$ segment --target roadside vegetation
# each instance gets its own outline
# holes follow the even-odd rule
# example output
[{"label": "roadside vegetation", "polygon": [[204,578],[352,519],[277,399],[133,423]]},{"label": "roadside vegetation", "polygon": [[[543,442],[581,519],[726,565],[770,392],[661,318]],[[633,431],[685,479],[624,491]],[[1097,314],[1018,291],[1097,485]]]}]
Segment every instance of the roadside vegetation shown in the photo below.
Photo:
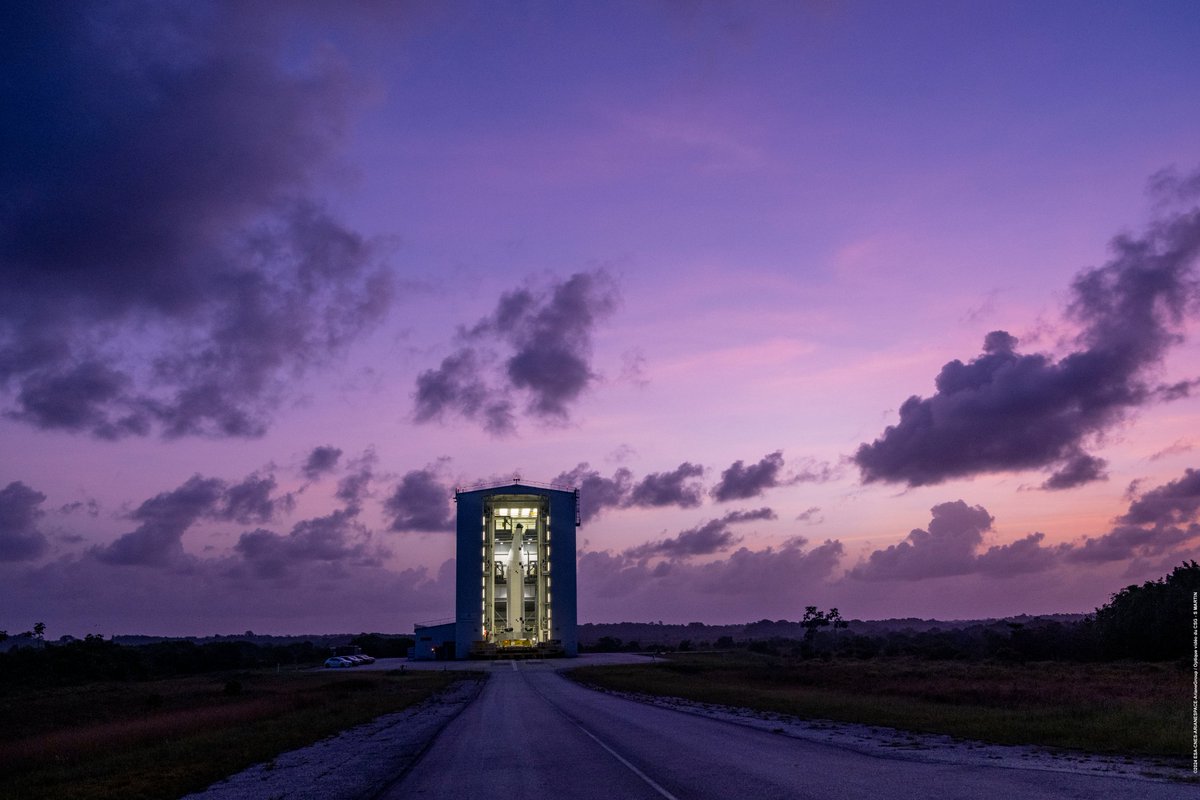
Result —
[{"label": "roadside vegetation", "polygon": [[0,728],[0,797],[72,800],[177,798],[250,766],[387,713],[403,710],[464,676],[456,673],[403,671],[354,673],[257,670],[220,672],[152,680],[120,680],[36,688],[0,683],[0,717],[8,722]]},{"label": "roadside vegetation", "polygon": [[603,688],[790,714],[806,718],[862,723],[1006,744],[1030,744],[1112,754],[1181,757],[1191,754],[1191,675],[1168,663],[1085,664],[1056,662],[1003,663],[929,660],[903,656],[866,659],[807,659],[797,656],[776,656],[739,649],[710,653],[674,653],[655,664],[579,668],[570,673],[576,680]]},{"label": "roadside vegetation", "polygon": [[[1200,587],[1200,564],[1186,562],[1161,579],[1123,588],[1093,614],[1074,622],[995,623],[962,628],[855,633],[834,609],[806,608],[799,638],[774,637],[737,641],[725,636],[713,643],[684,641],[673,647],[651,647],[667,656],[658,664],[583,668],[571,674],[580,681],[605,688],[792,714],[802,717],[871,724],[1007,744],[1030,744],[1113,754],[1176,757],[1191,756],[1192,640],[1192,596]],[[601,639],[594,650],[631,649],[619,641]]]}]

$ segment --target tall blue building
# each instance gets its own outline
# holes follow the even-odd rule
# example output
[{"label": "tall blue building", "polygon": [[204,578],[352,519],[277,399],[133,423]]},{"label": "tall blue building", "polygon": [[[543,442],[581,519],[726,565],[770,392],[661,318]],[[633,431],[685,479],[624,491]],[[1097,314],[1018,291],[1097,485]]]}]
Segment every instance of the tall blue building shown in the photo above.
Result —
[{"label": "tall blue building", "polygon": [[527,655],[577,655],[576,529],[579,521],[578,491],[532,485],[519,482],[455,492],[457,512],[455,653],[458,658]]}]

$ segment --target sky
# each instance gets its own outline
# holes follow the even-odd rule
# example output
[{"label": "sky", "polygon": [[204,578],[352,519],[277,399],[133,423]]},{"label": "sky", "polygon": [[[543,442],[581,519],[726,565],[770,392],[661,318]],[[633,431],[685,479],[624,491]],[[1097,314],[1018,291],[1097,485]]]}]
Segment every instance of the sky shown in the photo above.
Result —
[{"label": "sky", "polygon": [[837,606],[845,618],[968,617],[1091,611],[1124,585],[1163,576],[1200,546],[1200,51],[1200,10],[1193,2],[793,3],[217,3],[5,4],[0,72],[0,588],[0,629],[16,634],[41,620],[56,635],[389,632],[453,616],[454,488],[514,479],[580,488],[579,622],[649,621],[727,623],[800,618],[806,605]]}]

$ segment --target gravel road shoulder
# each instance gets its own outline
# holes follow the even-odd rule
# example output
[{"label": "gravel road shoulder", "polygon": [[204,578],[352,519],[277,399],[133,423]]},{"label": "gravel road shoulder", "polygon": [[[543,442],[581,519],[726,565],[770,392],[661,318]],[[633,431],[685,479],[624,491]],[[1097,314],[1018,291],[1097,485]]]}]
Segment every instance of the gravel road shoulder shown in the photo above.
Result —
[{"label": "gravel road shoulder", "polygon": [[220,781],[201,792],[188,795],[183,800],[364,800],[375,796],[400,776],[417,760],[437,734],[478,695],[486,679],[484,673],[464,674],[464,679],[416,706],[352,728],[303,748],[282,754],[269,762],[258,764]]}]

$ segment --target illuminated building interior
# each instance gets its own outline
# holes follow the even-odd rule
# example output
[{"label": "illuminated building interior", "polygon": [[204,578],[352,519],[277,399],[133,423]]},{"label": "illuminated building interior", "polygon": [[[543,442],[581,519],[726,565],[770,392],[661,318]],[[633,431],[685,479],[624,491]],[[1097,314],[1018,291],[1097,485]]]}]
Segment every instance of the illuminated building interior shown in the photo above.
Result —
[{"label": "illuminated building interior", "polygon": [[536,495],[492,495],[484,504],[482,544],[482,582],[481,586],[483,641],[501,648],[534,647],[551,639],[552,621],[552,578],[550,574],[551,530],[546,498]]}]

